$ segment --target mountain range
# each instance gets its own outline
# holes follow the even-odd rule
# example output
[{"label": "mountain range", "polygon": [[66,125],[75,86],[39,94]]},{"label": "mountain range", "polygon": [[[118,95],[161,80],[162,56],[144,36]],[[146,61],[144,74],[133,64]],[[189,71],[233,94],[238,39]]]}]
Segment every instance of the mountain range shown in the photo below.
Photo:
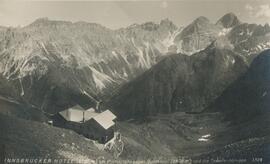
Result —
[{"label": "mountain range", "polygon": [[77,102],[74,102],[74,97],[85,97],[85,92],[97,99],[101,99],[105,96],[112,95],[124,84],[134,79],[138,76],[142,74],[165,57],[171,54],[179,53],[189,55],[202,50],[212,44],[215,44],[219,39],[219,46],[223,46],[223,39],[226,45],[230,41],[233,53],[239,53],[243,56],[250,56],[245,59],[249,63],[254,55],[270,46],[268,33],[270,29],[268,25],[263,26],[252,24],[241,23],[234,14],[230,13],[218,20],[216,24],[212,23],[205,17],[200,17],[185,27],[178,27],[166,18],[159,23],[148,22],[143,24],[134,24],[125,28],[112,30],[95,23],[59,21],[50,20],[47,18],[41,18],[26,26],[21,28],[8,28],[4,27],[0,32],[1,37],[0,44],[0,70],[2,82],[9,84],[6,86],[2,86],[1,93],[7,97],[11,97],[46,111],[53,113]]},{"label": "mountain range", "polygon": [[[185,27],[178,27],[168,19],[162,20],[158,23],[148,22],[141,24],[134,24],[127,27],[113,30],[95,23],[59,21],[41,18],[24,27],[0,27],[0,120],[2,128],[11,127],[0,134],[0,144],[8,143],[12,146],[8,149],[8,153],[15,154],[22,152],[40,155],[52,152],[57,156],[71,158],[70,154],[76,148],[76,154],[87,158],[94,159],[101,155],[112,158],[108,152],[99,149],[90,141],[69,130],[49,126],[47,122],[50,116],[75,104],[79,104],[84,107],[92,106],[98,101],[102,102],[101,109],[109,109],[118,116],[117,127],[122,134],[125,146],[120,159],[152,159],[162,156],[174,157],[185,156],[195,158],[217,158],[221,156],[227,158],[250,157],[252,153],[258,156],[269,157],[269,115],[269,85],[270,55],[270,28],[268,24],[262,25],[243,23],[232,13],[228,13],[214,23],[202,15]],[[14,152],[16,147],[23,143],[23,147]],[[34,139],[30,143],[28,139],[32,134]],[[42,134],[42,142],[37,136]],[[92,149],[95,153],[91,155]]]},{"label": "mountain range", "polygon": [[[169,113],[177,111],[192,112],[200,112],[216,100],[226,88],[247,70],[254,58],[263,50],[269,48],[270,40],[269,35],[270,29],[268,25],[263,26],[259,25],[242,23],[231,12],[222,17],[216,24],[210,25],[216,28],[223,26],[229,28],[223,28],[215,38],[207,47],[202,50],[191,55],[182,53],[170,55],[165,58],[146,72],[130,82],[126,84],[115,93],[107,103],[117,113],[124,119],[128,119],[133,117],[143,118],[141,117],[161,113]],[[198,26],[209,31],[209,21],[203,17],[200,17],[182,31],[189,29],[194,23],[197,28],[198,22],[207,22],[208,26]],[[196,32],[193,31],[190,33],[195,36]]]}]

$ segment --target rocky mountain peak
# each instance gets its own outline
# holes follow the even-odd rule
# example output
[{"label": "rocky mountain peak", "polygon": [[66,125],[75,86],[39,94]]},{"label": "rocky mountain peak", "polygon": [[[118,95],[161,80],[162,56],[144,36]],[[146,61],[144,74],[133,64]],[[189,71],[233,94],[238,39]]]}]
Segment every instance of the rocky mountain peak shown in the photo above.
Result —
[{"label": "rocky mountain peak", "polygon": [[195,19],[193,23],[196,24],[209,23],[210,23],[210,20],[207,18],[203,16],[198,17],[197,19]]},{"label": "rocky mountain peak", "polygon": [[264,26],[264,27],[269,29],[270,27],[268,23],[267,22]]},{"label": "rocky mountain peak", "polygon": [[72,24],[72,22],[67,21],[51,20],[47,17],[41,17],[43,18],[39,18],[34,21],[34,22],[29,25],[30,26],[37,26],[35,27],[44,26],[56,25],[63,24]]},{"label": "rocky mountain peak", "polygon": [[142,30],[143,29],[149,31],[153,31],[158,29],[159,27],[159,25],[153,22],[147,22],[141,25]]},{"label": "rocky mountain peak", "polygon": [[160,25],[163,26],[175,26],[173,22],[167,18],[166,19],[162,19],[160,22]]},{"label": "rocky mountain peak", "polygon": [[178,28],[172,21],[167,18],[160,21],[160,28],[164,29],[165,30],[170,30],[172,32],[178,29]]},{"label": "rocky mountain peak", "polygon": [[40,17],[42,18],[38,18],[33,22],[37,22],[35,23],[40,22],[44,22],[49,21],[49,18],[47,17]]},{"label": "rocky mountain peak", "polygon": [[213,41],[214,41],[220,30],[215,24],[211,23],[209,19],[203,16],[200,16],[182,30],[180,34],[175,38],[175,42],[180,42],[182,50],[186,53],[191,54],[197,51],[205,48]]},{"label": "rocky mountain peak", "polygon": [[239,25],[241,23],[237,17],[234,13],[228,13],[226,14],[218,20],[216,24],[225,28],[230,28],[234,26]]},{"label": "rocky mountain peak", "polygon": [[35,20],[35,21],[30,24],[31,25],[45,24],[46,23],[50,21],[48,17],[41,17],[43,18],[39,18]]}]

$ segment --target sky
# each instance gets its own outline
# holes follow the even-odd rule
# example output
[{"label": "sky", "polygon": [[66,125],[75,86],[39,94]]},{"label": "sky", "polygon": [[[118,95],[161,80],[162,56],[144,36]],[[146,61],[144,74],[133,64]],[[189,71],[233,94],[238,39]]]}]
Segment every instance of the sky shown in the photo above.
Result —
[{"label": "sky", "polygon": [[134,0],[126,1],[118,0],[96,1],[88,0],[80,1],[70,0],[66,1],[60,0],[57,1],[53,0],[0,0],[0,26],[11,26],[15,27],[28,25],[38,18],[47,17],[52,20],[63,20],[75,22],[82,21],[102,24],[108,28],[115,29],[128,26],[135,23],[142,23],[152,21],[157,23],[161,20],[167,18],[174,22],[178,26],[184,26],[190,23],[199,16],[204,16],[210,19],[210,21],[215,22],[226,13],[231,12],[235,13],[242,22],[254,23],[261,24],[270,23],[270,0],[147,0]]}]

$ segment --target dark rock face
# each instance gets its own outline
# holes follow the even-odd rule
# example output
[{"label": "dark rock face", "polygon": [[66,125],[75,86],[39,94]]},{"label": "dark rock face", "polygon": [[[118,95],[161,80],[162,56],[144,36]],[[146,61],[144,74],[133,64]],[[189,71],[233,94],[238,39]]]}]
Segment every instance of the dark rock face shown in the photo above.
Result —
[{"label": "dark rock face", "polygon": [[216,25],[226,28],[230,28],[240,24],[241,23],[238,19],[236,15],[232,13],[229,13],[225,15],[217,21]]},{"label": "dark rock face", "polygon": [[228,87],[222,94],[207,110],[210,111],[219,111],[224,112],[229,120],[233,120],[235,122],[246,121],[256,116],[269,114],[270,104],[270,93],[269,95],[270,89],[270,50],[265,50],[267,51],[262,52],[259,56],[255,58],[247,72],[237,80]]},{"label": "dark rock face", "polygon": [[115,112],[122,118],[129,119],[127,118],[135,117],[139,118],[160,113],[169,113],[177,111],[195,112],[199,112],[213,101],[216,97],[220,95],[225,88],[247,69],[247,66],[243,58],[229,49],[220,49],[210,46],[205,50],[190,56],[182,54],[173,55],[166,58],[142,75],[133,81],[125,85],[108,103]]},{"label": "dark rock face", "polygon": [[[169,57],[155,66],[133,82],[129,83],[122,89],[109,101],[109,105],[119,114],[123,114],[123,118],[127,117],[140,117],[146,115],[150,115],[158,113],[168,113],[178,111],[199,112],[212,103],[223,91],[229,84],[238,78],[242,73],[244,73],[254,58],[262,51],[270,47],[270,43],[269,26],[265,25],[246,24],[235,25],[230,31],[217,38],[204,50],[194,54],[190,57],[183,55],[175,55],[175,57]],[[208,22],[206,18],[202,17],[194,21],[199,24],[204,24]],[[161,82],[155,79],[161,76],[163,77]],[[166,67],[166,72],[161,73]],[[177,60],[183,60],[181,62]]]}]

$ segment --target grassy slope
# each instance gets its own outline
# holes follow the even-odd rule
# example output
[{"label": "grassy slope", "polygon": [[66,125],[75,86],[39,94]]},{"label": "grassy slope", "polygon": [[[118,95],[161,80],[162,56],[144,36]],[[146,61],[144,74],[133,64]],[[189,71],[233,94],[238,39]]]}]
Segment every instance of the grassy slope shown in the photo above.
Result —
[{"label": "grassy slope", "polygon": [[[154,159],[162,157],[166,158],[171,157],[183,156],[192,157],[214,158],[220,156],[226,158],[247,156],[253,154],[259,157],[265,157],[270,156],[270,152],[269,148],[270,142],[270,128],[269,126],[270,120],[268,116],[264,116],[260,118],[252,120],[248,124],[230,125],[226,122],[222,121],[222,117],[219,113],[197,114],[187,114],[178,112],[170,115],[159,115],[152,118],[147,123],[129,122],[118,122],[117,127],[120,131],[125,144],[124,151],[120,156],[121,159]],[[20,119],[13,117],[0,114],[0,145],[5,144],[7,155],[15,157],[45,157],[60,158],[62,157],[76,159],[95,159],[102,156],[111,159],[111,155],[103,151],[98,150],[90,140],[88,140],[74,132],[68,130],[57,128],[37,122]],[[208,142],[199,142],[198,140],[202,135],[211,134]]]},{"label": "grassy slope", "polygon": [[[118,122],[117,127],[121,133],[125,144],[123,153],[119,157],[123,159],[144,159],[166,157],[186,156],[193,157],[212,157],[223,156],[221,157],[247,156],[255,152],[259,156],[270,156],[270,152],[269,148],[270,142],[270,122],[269,115],[265,115],[241,124],[229,124],[229,122],[222,121],[224,117],[219,113],[189,114],[180,112],[168,115],[158,115],[149,119],[148,122],[142,123],[132,121]],[[25,115],[18,108],[17,104],[3,103],[2,101],[0,110],[0,127],[1,131],[0,136],[0,146],[4,144],[8,155],[15,157],[58,157],[88,159],[96,159],[97,157],[104,156],[107,158],[113,158],[107,153],[99,150],[94,146],[92,142],[74,132],[68,130],[57,128],[38,122],[25,120]],[[199,142],[198,140],[202,135],[211,134],[208,142]],[[10,114],[6,113],[9,110]],[[24,119],[17,118],[18,116]],[[32,114],[31,117],[36,116]]]},{"label": "grassy slope", "polygon": [[[198,157],[224,157],[228,158],[233,157],[249,157],[253,152],[255,156],[267,158],[270,154],[269,144],[270,142],[270,121],[269,116],[264,116],[250,121],[250,122],[237,125],[233,125],[223,121],[223,117],[219,113],[196,114],[175,113],[171,115],[160,115],[154,118],[148,123],[135,123],[122,122],[117,125],[123,136],[125,144],[125,148],[124,153],[119,157],[133,159],[169,157],[184,156],[195,158]],[[211,134],[208,142],[199,142],[198,140],[202,135]]]},{"label": "grassy slope", "polygon": [[31,107],[27,107],[26,105],[22,104],[21,103],[11,99],[4,97],[0,95],[0,114],[2,114],[12,116],[16,116],[16,117],[24,119],[29,120],[39,121],[42,122],[47,120],[47,117],[39,110],[35,108]]},{"label": "grassy slope", "polygon": [[63,157],[77,159],[75,158],[84,159],[95,159],[98,157],[103,156],[111,159],[111,156],[105,152],[98,150],[90,140],[88,140],[74,132],[68,130],[52,127],[52,126],[32,121],[28,121],[5,115],[0,115],[0,127],[1,131],[0,136],[0,145],[5,145],[6,149],[6,155],[13,157],[44,157],[59,158]]},{"label": "grassy slope", "polygon": [[199,142],[198,139],[202,136],[208,134],[214,135],[226,129],[226,122],[218,121],[222,119],[221,115],[217,113],[211,114],[186,114],[182,112],[178,112],[170,115],[159,115],[153,118],[147,123],[136,123],[122,122],[117,125],[124,138],[125,146],[125,150],[121,157],[124,158],[130,158],[135,159],[139,156],[141,158],[153,158],[163,156],[169,157],[182,156],[189,156],[203,152],[207,150],[212,147],[214,147],[217,143],[211,140],[211,138],[209,142]]}]

